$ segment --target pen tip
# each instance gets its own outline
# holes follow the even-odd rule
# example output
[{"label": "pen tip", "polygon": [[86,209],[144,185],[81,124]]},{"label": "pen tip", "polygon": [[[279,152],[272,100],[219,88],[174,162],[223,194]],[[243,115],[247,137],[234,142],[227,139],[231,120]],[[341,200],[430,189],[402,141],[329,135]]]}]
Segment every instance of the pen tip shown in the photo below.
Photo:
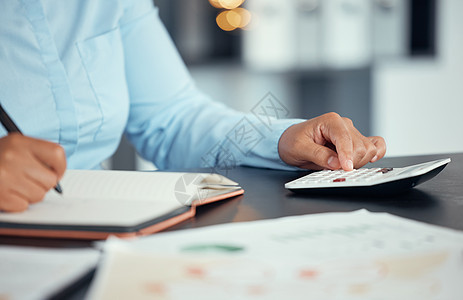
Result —
[{"label": "pen tip", "polygon": [[60,194],[64,193],[63,192],[61,187],[59,183],[54,187],[54,188],[56,192],[58,192]]}]

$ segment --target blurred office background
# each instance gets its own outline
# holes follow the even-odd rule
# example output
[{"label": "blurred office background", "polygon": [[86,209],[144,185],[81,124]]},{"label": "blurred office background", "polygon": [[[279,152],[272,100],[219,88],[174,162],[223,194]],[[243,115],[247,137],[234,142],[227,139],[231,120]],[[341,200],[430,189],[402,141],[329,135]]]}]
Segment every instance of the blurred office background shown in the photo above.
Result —
[{"label": "blurred office background", "polygon": [[[355,125],[366,135],[381,135],[387,139],[389,156],[455,152],[463,151],[463,19],[463,0],[216,0],[154,0],[162,19],[199,87],[213,98],[241,111],[248,112],[269,92],[289,110],[289,117],[310,118],[333,110],[353,120]],[[153,166],[134,156],[133,149],[124,141],[111,162],[114,169],[149,169]]]}]

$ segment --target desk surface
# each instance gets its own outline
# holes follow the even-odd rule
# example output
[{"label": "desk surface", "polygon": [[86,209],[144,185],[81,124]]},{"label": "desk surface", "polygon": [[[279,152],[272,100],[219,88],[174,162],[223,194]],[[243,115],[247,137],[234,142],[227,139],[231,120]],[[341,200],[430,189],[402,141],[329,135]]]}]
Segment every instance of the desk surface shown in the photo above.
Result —
[{"label": "desk surface", "polygon": [[351,211],[364,208],[373,212],[386,212],[412,219],[456,229],[463,230],[463,153],[459,154],[449,154],[411,157],[387,158],[368,166],[393,167],[400,167],[442,158],[450,157],[452,161],[443,171],[434,178],[414,188],[402,195],[376,198],[369,197],[361,198],[353,196],[349,197],[341,196],[314,196],[294,194],[283,187],[285,183],[308,173],[306,172],[289,172],[240,167],[223,174],[238,182],[245,190],[245,194],[239,198],[205,207],[198,210],[196,218],[170,229],[174,230],[223,223],[264,219],[286,216],[318,213]]},{"label": "desk surface", "polygon": [[[245,190],[245,195],[217,203],[213,203],[199,208],[194,218],[172,227],[168,231],[226,223],[275,218],[284,216],[331,212],[353,211],[364,208],[373,212],[386,212],[412,219],[456,229],[463,230],[463,154],[451,154],[393,158],[387,158],[367,167],[379,166],[384,167],[399,167],[446,157],[450,157],[452,161],[438,176],[400,196],[376,198],[364,198],[333,196],[319,196],[297,195],[284,189],[284,183],[306,174],[306,172],[293,172],[241,167],[222,173],[230,178],[240,183]],[[36,239],[26,238],[4,237],[0,236],[0,244],[40,246],[53,247],[86,247],[91,245],[91,241]]]},{"label": "desk surface", "polygon": [[[235,198],[199,207],[194,218],[172,227],[168,231],[199,227],[217,224],[275,218],[286,216],[318,213],[351,211],[364,208],[373,212],[386,212],[412,219],[456,229],[463,230],[463,153],[449,154],[391,158],[386,158],[367,167],[379,166],[384,167],[400,167],[441,158],[451,157],[452,161],[437,177],[412,189],[407,193],[397,196],[374,198],[362,198],[354,197],[297,195],[285,189],[283,184],[308,173],[240,167],[221,173],[240,183],[245,190],[245,194]],[[23,238],[0,236],[0,244],[45,246],[50,247],[85,247],[91,245],[90,241]]]}]

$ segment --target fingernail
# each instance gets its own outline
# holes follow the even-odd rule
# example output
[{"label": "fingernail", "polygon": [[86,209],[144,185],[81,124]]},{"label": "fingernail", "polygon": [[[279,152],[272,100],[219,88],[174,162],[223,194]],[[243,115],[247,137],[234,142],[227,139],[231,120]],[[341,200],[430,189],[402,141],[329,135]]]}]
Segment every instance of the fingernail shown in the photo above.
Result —
[{"label": "fingernail", "polygon": [[353,170],[353,164],[352,160],[348,160],[347,159],[346,164],[348,170]]},{"label": "fingernail", "polygon": [[376,161],[378,158],[376,154],[371,160],[372,163]]},{"label": "fingernail", "polygon": [[338,169],[340,166],[339,159],[337,157],[331,156],[328,160],[327,162],[330,167],[330,168],[334,169]]}]

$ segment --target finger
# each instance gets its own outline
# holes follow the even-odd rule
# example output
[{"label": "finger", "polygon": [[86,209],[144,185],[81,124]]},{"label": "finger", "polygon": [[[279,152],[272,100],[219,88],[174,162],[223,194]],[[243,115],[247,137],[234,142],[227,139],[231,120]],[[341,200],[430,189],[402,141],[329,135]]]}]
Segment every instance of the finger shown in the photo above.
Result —
[{"label": "finger", "polygon": [[377,152],[375,156],[371,159],[371,162],[373,162],[377,161],[385,156],[386,150],[387,150],[386,145],[384,138],[383,138],[379,136],[373,136],[367,138],[376,146]]},{"label": "finger", "polygon": [[64,150],[60,145],[53,143],[41,140],[34,140],[34,146],[36,147],[31,147],[34,156],[44,164],[55,172],[58,178],[58,179],[62,177],[66,169],[66,158]]},{"label": "finger", "polygon": [[335,122],[328,123],[325,128],[326,132],[324,132],[325,138],[335,145],[338,159],[342,168],[347,171],[353,170],[353,143],[349,132],[345,126],[343,122]]},{"label": "finger", "polygon": [[59,179],[56,173],[38,161],[32,161],[24,170],[24,177],[32,181],[38,185],[43,189],[47,191],[56,185]]},{"label": "finger", "polygon": [[44,198],[45,194],[49,189],[45,189],[34,181],[30,180],[24,180],[24,179],[20,181],[16,180],[12,182],[18,182],[18,184],[11,186],[10,191],[16,194],[30,203],[35,203],[40,201]]},{"label": "finger", "polygon": [[371,161],[377,154],[377,150],[374,144],[368,139],[362,136],[355,142],[354,143],[354,168],[358,168],[362,167]]},{"label": "finger", "polygon": [[1,211],[12,212],[19,212],[23,211],[27,209],[29,204],[27,200],[26,200],[21,196],[13,193],[8,195],[8,197],[4,198],[0,202],[0,209]]},{"label": "finger", "polygon": [[358,129],[354,126],[352,121],[347,118],[342,118],[346,126],[350,136],[352,143],[353,151],[352,155],[353,161],[353,167],[357,169],[363,166],[369,162],[376,154],[376,148],[372,142],[360,133]]},{"label": "finger", "polygon": [[329,148],[321,145],[316,144],[312,144],[311,149],[305,152],[303,157],[306,159],[306,163],[301,164],[301,168],[312,169],[329,169],[336,170],[341,168],[337,153]]}]

